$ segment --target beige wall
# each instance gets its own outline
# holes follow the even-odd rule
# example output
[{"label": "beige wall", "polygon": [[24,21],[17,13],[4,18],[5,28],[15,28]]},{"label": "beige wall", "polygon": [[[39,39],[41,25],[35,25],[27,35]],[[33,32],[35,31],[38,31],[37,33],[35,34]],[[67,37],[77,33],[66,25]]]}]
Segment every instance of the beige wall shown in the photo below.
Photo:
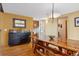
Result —
[{"label": "beige wall", "polygon": [[75,27],[74,20],[75,17],[79,17],[79,11],[71,13],[64,15],[68,17],[67,22],[67,31],[68,35],[67,33],[68,39],[76,40],[79,40],[79,27]]},{"label": "beige wall", "polygon": [[[1,33],[1,37],[0,41],[1,39],[1,43],[3,46],[7,46],[8,45],[7,41],[8,43],[8,31],[9,29],[13,29],[17,30],[15,29],[20,30],[29,30],[33,28],[33,18],[32,17],[22,16],[8,13],[1,13],[0,11],[0,25]],[[25,19],[26,21],[26,28],[13,28],[13,18]],[[7,31],[4,30],[7,29]]]},{"label": "beige wall", "polygon": [[[63,15],[63,17],[68,17],[67,20],[67,39],[75,40],[79,40],[79,27],[75,27],[74,20],[75,17],[79,17],[79,11],[75,11],[77,12],[74,12]],[[57,36],[58,35],[57,30],[57,20],[55,20],[52,24],[50,20],[46,25],[46,34],[49,35],[51,35],[49,34]]]}]

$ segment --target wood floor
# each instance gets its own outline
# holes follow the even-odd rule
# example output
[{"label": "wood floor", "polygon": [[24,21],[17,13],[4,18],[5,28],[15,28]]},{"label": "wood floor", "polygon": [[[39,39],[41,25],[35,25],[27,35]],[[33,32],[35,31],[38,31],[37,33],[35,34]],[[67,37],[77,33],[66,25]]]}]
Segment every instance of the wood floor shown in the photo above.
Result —
[{"label": "wood floor", "polygon": [[35,56],[32,50],[32,48],[31,44],[26,45],[28,44],[22,44],[24,45],[19,45],[17,46],[4,48],[0,48],[0,56]]}]

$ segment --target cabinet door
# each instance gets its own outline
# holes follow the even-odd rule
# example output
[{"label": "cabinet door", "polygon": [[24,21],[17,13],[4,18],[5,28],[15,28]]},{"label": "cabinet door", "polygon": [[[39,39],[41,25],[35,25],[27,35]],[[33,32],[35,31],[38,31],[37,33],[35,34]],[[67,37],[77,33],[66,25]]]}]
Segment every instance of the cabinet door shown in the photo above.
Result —
[{"label": "cabinet door", "polygon": [[58,21],[58,36],[59,40],[63,41],[64,42],[68,41],[67,40],[67,17],[62,17],[64,18],[59,18]]}]

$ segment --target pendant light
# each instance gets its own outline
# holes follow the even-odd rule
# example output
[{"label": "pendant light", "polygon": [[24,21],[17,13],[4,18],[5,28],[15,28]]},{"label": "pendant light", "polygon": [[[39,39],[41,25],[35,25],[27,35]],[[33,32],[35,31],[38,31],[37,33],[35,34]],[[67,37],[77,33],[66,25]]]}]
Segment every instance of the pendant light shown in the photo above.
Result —
[{"label": "pendant light", "polygon": [[52,15],[51,19],[53,23],[54,20],[54,3],[52,3],[52,14],[51,17]]},{"label": "pendant light", "polygon": [[49,18],[52,23],[54,20],[54,3],[52,3],[51,6],[52,7],[51,10],[51,16],[50,14]]},{"label": "pendant light", "polygon": [[49,21],[53,23],[54,21],[54,3],[52,3],[51,6],[51,13],[49,17],[47,18],[50,20],[46,20],[46,25],[48,22]]}]

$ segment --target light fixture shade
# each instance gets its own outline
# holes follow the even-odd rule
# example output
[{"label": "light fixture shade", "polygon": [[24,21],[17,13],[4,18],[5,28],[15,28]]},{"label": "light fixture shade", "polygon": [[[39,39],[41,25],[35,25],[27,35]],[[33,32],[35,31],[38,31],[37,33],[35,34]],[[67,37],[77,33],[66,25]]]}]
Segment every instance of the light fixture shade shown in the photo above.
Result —
[{"label": "light fixture shade", "polygon": [[54,19],[60,16],[60,13],[57,13],[54,11],[55,5],[56,4],[52,3],[52,11],[50,15],[47,17],[52,21],[50,22],[54,22]]},{"label": "light fixture shade", "polygon": [[50,14],[48,18],[52,18],[52,19],[55,18],[59,17],[61,15],[58,13],[54,13],[53,16],[53,18],[51,13],[51,16]]}]

